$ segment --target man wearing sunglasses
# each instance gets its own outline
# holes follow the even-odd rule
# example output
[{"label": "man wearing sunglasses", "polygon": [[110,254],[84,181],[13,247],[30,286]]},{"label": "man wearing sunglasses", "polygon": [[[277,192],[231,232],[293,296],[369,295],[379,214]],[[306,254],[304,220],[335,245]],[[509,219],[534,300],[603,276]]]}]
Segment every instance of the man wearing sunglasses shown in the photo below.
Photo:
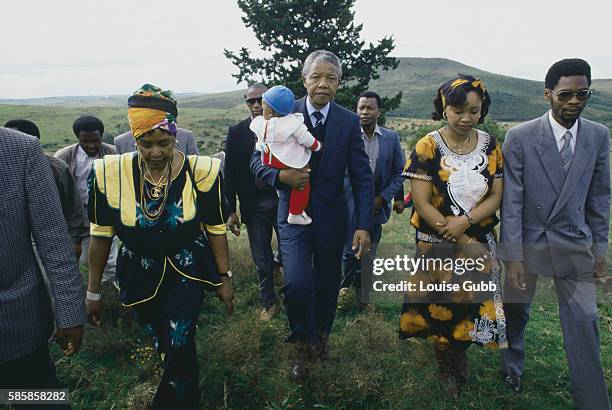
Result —
[{"label": "man wearing sunglasses", "polygon": [[[250,159],[255,147],[256,137],[249,127],[251,120],[256,117],[262,115],[262,95],[268,88],[261,84],[252,84],[247,90],[245,97],[245,102],[250,114],[248,118],[229,128],[226,140],[225,155],[225,169],[224,173],[226,192],[229,205],[229,211],[228,224],[231,231],[236,236],[240,236],[241,219],[247,226],[247,231],[252,257],[258,272],[260,292],[264,308],[259,312],[260,319],[266,321],[270,320],[276,312],[277,308],[273,276],[276,265],[271,245],[272,233],[274,229],[278,237],[276,218],[278,197],[274,188],[252,174],[249,167]],[[240,203],[240,216],[238,216],[236,205],[236,195]]]},{"label": "man wearing sunglasses", "polygon": [[506,268],[506,282],[504,291],[509,349],[502,352],[502,367],[507,385],[516,392],[520,390],[525,358],[525,332],[538,275],[552,277],[558,297],[560,318],[573,396],[578,409],[609,409],[608,394],[600,360],[600,348],[595,287],[592,273],[607,275],[607,248],[610,204],[609,131],[605,126],[580,117],[591,94],[591,69],[586,61],[578,59],[567,59],[555,63],[546,74],[544,97],[550,104],[550,110],[540,118],[519,125],[509,130],[503,147],[504,161],[504,186],[501,233],[502,255]]}]

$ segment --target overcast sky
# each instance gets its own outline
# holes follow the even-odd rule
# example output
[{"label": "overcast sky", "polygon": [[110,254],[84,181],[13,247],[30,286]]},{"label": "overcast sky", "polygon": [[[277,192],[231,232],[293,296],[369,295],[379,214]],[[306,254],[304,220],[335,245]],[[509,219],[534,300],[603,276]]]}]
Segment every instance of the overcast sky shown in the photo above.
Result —
[{"label": "overcast sky", "polygon": [[[2,5],[0,80],[0,98],[24,98],[53,96],[129,94],[147,81],[179,92],[217,92],[240,88],[230,74],[237,71],[223,55],[223,49],[237,50],[243,45],[260,55],[254,35],[242,25],[240,9],[233,0],[6,0]],[[418,0],[356,0],[356,21],[364,24],[362,38],[373,42],[387,35],[393,34],[397,45],[392,55],[399,57],[444,57],[496,73],[541,80],[551,62],[566,57],[583,57],[591,63],[594,78],[612,78],[612,0],[520,0],[508,1],[474,0]]]}]

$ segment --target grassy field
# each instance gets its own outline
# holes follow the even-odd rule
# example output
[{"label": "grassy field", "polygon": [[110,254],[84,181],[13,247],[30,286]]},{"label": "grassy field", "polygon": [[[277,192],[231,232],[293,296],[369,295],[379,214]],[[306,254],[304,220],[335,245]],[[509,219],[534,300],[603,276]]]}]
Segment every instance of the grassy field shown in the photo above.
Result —
[{"label": "grassy field", "polygon": [[[541,281],[527,333],[527,359],[523,392],[517,395],[506,390],[500,378],[498,352],[474,346],[468,350],[472,369],[470,383],[457,401],[446,400],[436,381],[435,364],[430,344],[419,341],[400,341],[397,335],[401,295],[374,295],[372,310],[361,313],[354,309],[339,311],[333,328],[330,360],[314,369],[309,384],[300,387],[287,381],[287,370],[293,353],[291,347],[283,342],[287,327],[286,317],[282,312],[268,324],[259,323],[255,315],[259,300],[256,271],[249,255],[248,242],[244,233],[240,238],[230,237],[232,268],[234,275],[236,313],[229,318],[213,294],[207,294],[200,318],[196,337],[201,369],[201,409],[304,409],[308,408],[385,409],[570,409],[572,404],[567,367],[558,317],[558,307],[549,282]],[[105,296],[105,310],[103,326],[97,330],[87,326],[85,342],[76,357],[64,358],[55,347],[53,352],[61,380],[70,388],[72,405],[76,408],[118,409],[129,408],[145,408],[152,398],[159,376],[159,360],[153,352],[150,341],[136,324],[133,312],[119,306],[115,290],[107,289]],[[380,252],[412,255],[414,248],[412,242],[414,231],[408,226],[408,214],[394,215],[385,227]],[[610,296],[600,292],[598,300],[602,341],[602,357],[608,383],[612,382],[612,307]]]},{"label": "grassy field", "polygon": [[[471,382],[458,401],[447,401],[437,385],[434,359],[430,344],[418,341],[400,341],[397,336],[401,295],[375,294],[372,311],[362,312],[352,309],[338,311],[332,335],[330,360],[313,370],[312,378],[306,386],[300,387],[287,382],[287,370],[294,351],[283,342],[288,327],[284,313],[266,325],[258,322],[256,316],[259,300],[256,271],[249,255],[248,242],[244,233],[240,238],[230,237],[236,300],[236,313],[229,319],[213,294],[207,294],[200,318],[197,340],[201,370],[202,408],[211,409],[359,408],[370,409],[515,409],[572,408],[568,372],[558,317],[558,309],[551,283],[542,280],[527,333],[527,361],[523,392],[517,396],[506,390],[500,378],[498,352],[472,346],[469,351],[472,367]],[[61,379],[71,391],[71,400],[75,408],[145,408],[151,400],[159,378],[159,360],[153,352],[150,341],[136,324],[133,312],[120,306],[116,292],[110,288],[105,291],[105,314],[102,329],[87,327],[86,340],[79,355],[64,359],[55,347],[53,352]],[[72,121],[81,114],[98,115],[106,123],[106,140],[128,129],[125,108],[108,107],[13,106],[0,104],[0,123],[15,117],[30,118],[40,125],[44,148],[50,152],[76,141],[71,130]],[[202,154],[215,153],[229,126],[248,115],[242,105],[230,109],[189,107],[181,109],[180,125],[194,130]],[[413,254],[413,232],[408,223],[408,215],[394,215],[385,227],[379,254]],[[602,341],[602,358],[608,384],[612,383],[612,296],[600,292],[598,300]],[[388,125],[400,133],[403,145],[409,150],[415,139],[437,125],[431,120],[389,117]],[[502,129],[513,124],[503,122]]]}]

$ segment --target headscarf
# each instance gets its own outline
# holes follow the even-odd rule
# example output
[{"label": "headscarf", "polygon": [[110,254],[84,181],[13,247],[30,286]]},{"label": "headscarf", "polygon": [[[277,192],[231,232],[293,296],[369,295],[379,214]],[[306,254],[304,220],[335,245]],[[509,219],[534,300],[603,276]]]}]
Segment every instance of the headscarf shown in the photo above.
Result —
[{"label": "headscarf", "polygon": [[177,131],[176,120],[178,113],[176,101],[171,90],[165,90],[150,84],[145,84],[128,98],[128,117],[129,123],[133,136],[136,140],[149,131],[156,129],[162,129],[176,136]]},{"label": "headscarf", "polygon": [[486,88],[480,79],[477,79],[471,75],[459,74],[457,77],[448,81],[440,87],[438,91],[442,104],[442,109],[445,109],[447,104],[447,100],[452,93],[459,87],[466,86],[470,88],[470,91],[477,91],[479,90],[483,97],[483,105],[489,105],[491,100]]}]

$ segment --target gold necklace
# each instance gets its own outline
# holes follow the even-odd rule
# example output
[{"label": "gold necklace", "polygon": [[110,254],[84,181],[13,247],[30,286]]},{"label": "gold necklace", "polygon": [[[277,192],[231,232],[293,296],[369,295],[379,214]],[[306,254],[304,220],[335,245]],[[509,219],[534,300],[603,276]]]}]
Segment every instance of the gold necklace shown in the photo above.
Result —
[{"label": "gold necklace", "polygon": [[450,142],[454,149],[458,150],[458,154],[463,154],[463,149],[471,140],[472,133],[470,129],[468,136],[467,136],[465,140],[462,143],[458,144],[451,140],[448,134],[447,128],[448,127],[444,126],[444,132],[446,136],[446,138],[444,138],[447,143]]},{"label": "gold necklace", "polygon": [[167,173],[170,163],[170,161],[168,161],[160,177],[156,182],[154,178],[151,171],[145,161],[143,159],[145,170],[145,179],[147,171],[151,179],[149,180],[153,186],[151,190],[146,188],[148,194],[151,199],[157,200],[162,196],[163,192],[164,185],[166,185],[167,179],[165,174]]},{"label": "gold necklace", "polygon": [[[167,179],[168,183],[164,184],[163,186],[159,186],[159,183],[163,177],[158,181],[158,185],[154,186],[153,189],[157,188],[161,191],[163,191],[163,198],[157,209],[150,211],[147,206],[147,202],[145,196],[145,191],[152,199],[157,200],[154,196],[154,194],[149,192],[145,184],[145,172],[140,161],[144,162],[144,160],[139,161],[140,181],[140,207],[146,219],[153,221],[157,220],[162,214],[166,204],[171,183],[172,167],[171,162],[168,162],[167,169],[169,169]],[[162,196],[162,192],[155,192],[155,194],[158,198]],[[146,169],[146,162],[144,165]]]},{"label": "gold necklace", "polygon": [[161,186],[163,181],[165,177],[165,173],[167,173],[170,163],[170,161],[167,162],[165,167],[161,174],[160,178],[156,181],[154,180],[153,175],[151,171],[146,163],[147,162],[143,160],[145,169],[145,176],[146,178],[146,173],[148,173],[150,177],[150,183],[151,181],[154,185]]}]

